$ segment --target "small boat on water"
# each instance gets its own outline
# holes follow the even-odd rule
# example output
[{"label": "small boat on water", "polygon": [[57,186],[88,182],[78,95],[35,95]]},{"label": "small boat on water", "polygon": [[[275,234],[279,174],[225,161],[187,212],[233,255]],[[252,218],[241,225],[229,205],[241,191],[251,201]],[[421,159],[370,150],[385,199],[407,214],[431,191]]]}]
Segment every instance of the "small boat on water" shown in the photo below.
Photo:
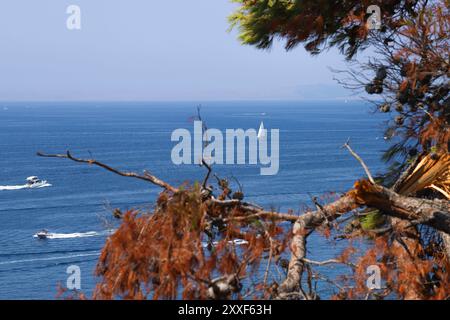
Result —
[{"label": "small boat on water", "polygon": [[40,230],[42,231],[37,232],[35,236],[40,239],[47,239],[49,235],[49,231],[44,229],[45,230]]},{"label": "small boat on water", "polygon": [[29,188],[38,188],[46,186],[49,186],[48,182],[46,180],[42,180],[40,179],[36,176],[31,176],[27,178],[26,179],[26,186]]},{"label": "small boat on water", "polygon": [[2,186],[0,184],[0,191],[10,191],[14,190],[31,189],[38,189],[52,186],[53,185],[47,182],[49,181],[39,179],[37,176],[31,176],[27,178],[26,179],[26,183],[22,185],[18,185]]}]

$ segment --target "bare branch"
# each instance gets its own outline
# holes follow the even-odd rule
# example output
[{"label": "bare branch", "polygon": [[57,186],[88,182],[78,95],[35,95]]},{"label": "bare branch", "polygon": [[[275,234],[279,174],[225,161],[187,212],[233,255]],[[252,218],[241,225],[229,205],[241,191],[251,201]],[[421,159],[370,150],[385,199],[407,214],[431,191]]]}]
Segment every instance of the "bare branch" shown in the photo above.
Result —
[{"label": "bare branch", "polygon": [[357,182],[355,190],[355,196],[357,204],[373,207],[378,209],[385,214],[417,224],[424,224],[434,228],[445,233],[450,234],[450,202],[446,200],[430,200],[404,196],[382,186],[370,183],[365,180]]},{"label": "bare branch", "polygon": [[356,268],[356,267],[353,263],[349,263],[336,259],[331,259],[323,261],[318,261],[310,260],[306,258],[303,258],[302,261],[306,263],[315,265],[319,266],[323,266],[331,264],[343,264],[348,266],[352,268]]},{"label": "bare branch", "polygon": [[202,165],[206,167],[207,169],[207,173],[204,179],[202,184],[202,188],[205,190],[209,188],[208,187],[207,184],[212,171],[212,169],[210,165],[206,162],[204,158],[202,158]]},{"label": "bare branch", "polygon": [[84,159],[73,157],[69,151],[65,154],[46,154],[42,152],[37,152],[37,156],[41,157],[52,158],[60,158],[67,159],[71,160],[75,162],[98,166],[116,174],[121,176],[134,178],[149,182],[162,188],[172,192],[177,192],[178,189],[161,180],[153,175],[146,171],[145,170],[144,175],[140,175],[136,173],[132,172],[123,172],[98,161],[93,159]]},{"label": "bare branch", "polygon": [[348,193],[334,202],[324,206],[321,210],[321,212],[317,211],[309,212],[299,217],[295,223],[293,229],[293,233],[294,235],[291,244],[291,259],[289,263],[288,273],[284,282],[279,286],[277,299],[287,299],[291,293],[297,291],[299,287],[304,268],[304,259],[306,256],[306,239],[312,232],[316,228],[322,225],[328,218],[328,221],[332,221],[344,214],[358,207],[354,197],[351,193]]},{"label": "bare branch", "polygon": [[223,220],[226,222],[231,221],[237,221],[235,222],[244,221],[249,221],[259,219],[268,219],[286,221],[294,222],[298,220],[298,216],[289,214],[273,212],[262,211],[257,213],[244,216],[232,217]]},{"label": "bare branch", "polygon": [[355,152],[353,150],[350,146],[349,143],[349,139],[344,145],[343,147],[347,148],[354,158],[355,158],[359,161],[366,173],[369,179],[369,180],[372,184],[376,184],[376,183],[368,167],[359,155]]}]

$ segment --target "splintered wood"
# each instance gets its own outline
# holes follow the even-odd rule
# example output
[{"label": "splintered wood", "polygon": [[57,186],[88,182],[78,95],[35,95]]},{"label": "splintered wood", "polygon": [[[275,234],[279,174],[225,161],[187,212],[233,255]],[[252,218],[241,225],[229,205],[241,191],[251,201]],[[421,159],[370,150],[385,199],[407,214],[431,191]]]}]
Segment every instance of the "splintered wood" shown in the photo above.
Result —
[{"label": "splintered wood", "polygon": [[417,165],[413,171],[403,182],[399,187],[399,194],[406,195],[412,195],[424,189],[434,189],[450,200],[450,154],[434,155],[429,154],[422,159]]}]

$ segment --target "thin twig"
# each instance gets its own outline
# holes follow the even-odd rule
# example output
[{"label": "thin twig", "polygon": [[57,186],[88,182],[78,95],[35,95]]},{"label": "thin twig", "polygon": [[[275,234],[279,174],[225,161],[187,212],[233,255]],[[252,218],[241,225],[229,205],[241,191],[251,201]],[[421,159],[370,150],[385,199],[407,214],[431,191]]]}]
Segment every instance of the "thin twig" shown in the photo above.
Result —
[{"label": "thin twig", "polygon": [[323,261],[316,261],[305,258],[300,259],[305,263],[306,263],[319,266],[323,266],[331,264],[343,264],[348,266],[354,269],[356,267],[353,263],[347,262],[342,261],[337,259],[331,259]]},{"label": "thin twig", "polygon": [[207,189],[207,184],[212,171],[212,169],[210,165],[206,162],[204,158],[202,158],[202,163],[207,169],[207,173],[204,179],[202,184],[202,188],[205,190]]},{"label": "thin twig", "polygon": [[270,269],[270,266],[272,261],[273,253],[273,249],[274,243],[273,245],[273,240],[266,228],[265,233],[265,235],[268,237],[270,245],[270,249],[269,256],[265,272],[264,276],[263,287],[266,288],[266,286]]},{"label": "thin twig", "polygon": [[298,220],[299,217],[294,215],[286,214],[282,213],[272,212],[261,211],[261,212],[244,216],[231,217],[223,220],[225,221],[223,222],[236,221],[234,222],[245,221],[249,221],[259,219],[270,219],[277,220],[294,222]]},{"label": "thin twig", "polygon": [[354,158],[356,158],[360,163],[364,169],[369,179],[369,180],[372,184],[376,184],[376,183],[368,167],[359,155],[355,152],[353,150],[350,146],[349,144],[350,140],[348,140],[344,145],[343,147],[347,148]]}]

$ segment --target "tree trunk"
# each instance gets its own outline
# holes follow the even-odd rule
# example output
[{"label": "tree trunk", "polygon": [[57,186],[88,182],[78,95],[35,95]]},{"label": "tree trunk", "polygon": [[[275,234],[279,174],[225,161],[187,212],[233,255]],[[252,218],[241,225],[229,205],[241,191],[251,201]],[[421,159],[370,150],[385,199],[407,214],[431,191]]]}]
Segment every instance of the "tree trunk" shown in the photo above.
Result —
[{"label": "tree trunk", "polygon": [[375,185],[365,180],[363,180],[356,183],[354,193],[358,204],[376,208],[380,210],[384,213],[394,217],[409,221],[414,225],[418,224],[422,224],[430,226],[440,231],[450,235],[450,202],[446,200],[429,200],[403,196],[389,189],[383,187],[379,185]]},{"label": "tree trunk", "polygon": [[447,258],[450,262],[450,235],[446,234],[442,232],[440,232],[443,242],[443,244]]},{"label": "tree trunk", "polygon": [[303,260],[306,255],[306,240],[310,233],[316,228],[320,226],[327,221],[333,221],[343,214],[344,214],[358,207],[352,194],[347,194],[336,201],[323,207],[321,210],[307,213],[299,217],[295,223],[293,229],[293,238],[291,242],[291,257],[289,265],[287,277],[278,289],[278,299],[285,299],[291,293],[299,290],[304,264]]}]

